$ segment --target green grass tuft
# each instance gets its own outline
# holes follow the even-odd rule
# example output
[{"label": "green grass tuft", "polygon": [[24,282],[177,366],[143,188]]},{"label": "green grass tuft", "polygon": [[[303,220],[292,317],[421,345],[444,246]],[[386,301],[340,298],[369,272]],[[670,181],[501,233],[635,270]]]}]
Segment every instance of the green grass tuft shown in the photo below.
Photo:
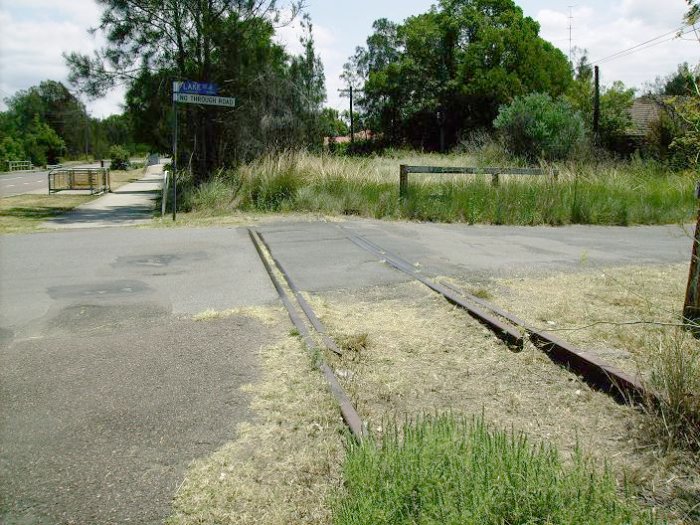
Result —
[{"label": "green grass tuft", "polygon": [[609,470],[599,472],[578,453],[566,466],[555,449],[547,445],[532,445],[524,435],[493,430],[481,419],[467,420],[448,415],[423,418],[398,430],[395,425],[380,439],[371,437],[363,442],[350,444],[344,468],[345,487],[334,503],[334,525],[367,524],[460,524],[464,525],[541,524],[598,525],[657,523],[652,513],[641,509],[627,495],[621,494]]}]

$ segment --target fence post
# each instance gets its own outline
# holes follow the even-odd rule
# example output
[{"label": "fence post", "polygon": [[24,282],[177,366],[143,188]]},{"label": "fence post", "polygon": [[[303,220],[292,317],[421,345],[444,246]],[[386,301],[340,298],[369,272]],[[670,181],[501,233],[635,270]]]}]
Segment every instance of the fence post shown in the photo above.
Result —
[{"label": "fence post", "polygon": [[492,175],[492,186],[496,187],[499,186],[499,173],[498,175],[497,173]]},{"label": "fence post", "polygon": [[[698,211],[698,217],[693,238],[692,254],[691,259],[683,313],[683,320],[687,327],[695,334],[700,333],[700,327],[698,324],[700,321],[700,292],[699,288],[700,282],[700,265],[698,265],[698,258],[700,255],[698,247],[700,242],[700,205]],[[696,198],[700,199],[700,183],[697,183],[695,191]]]},{"label": "fence post", "polygon": [[402,164],[400,167],[400,176],[399,195],[401,199],[405,199],[408,194],[408,171],[407,166]]}]

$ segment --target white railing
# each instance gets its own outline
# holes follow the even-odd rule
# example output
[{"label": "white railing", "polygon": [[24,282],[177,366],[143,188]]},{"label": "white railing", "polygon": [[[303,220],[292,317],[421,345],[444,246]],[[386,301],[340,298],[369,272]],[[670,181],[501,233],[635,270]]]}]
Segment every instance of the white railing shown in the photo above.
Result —
[{"label": "white railing", "polygon": [[29,170],[33,169],[32,161],[8,161],[8,171],[16,171]]}]

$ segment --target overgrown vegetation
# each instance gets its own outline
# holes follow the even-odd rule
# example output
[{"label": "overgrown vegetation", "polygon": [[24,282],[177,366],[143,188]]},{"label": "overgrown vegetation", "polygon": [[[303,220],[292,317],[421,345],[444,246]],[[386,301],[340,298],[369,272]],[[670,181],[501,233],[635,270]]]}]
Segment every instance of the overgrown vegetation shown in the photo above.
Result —
[{"label": "overgrown vegetation", "polygon": [[598,472],[579,454],[575,455],[570,466],[564,463],[555,449],[546,445],[533,445],[525,435],[494,430],[481,419],[470,420],[450,415],[422,418],[399,429],[392,425],[380,439],[371,438],[359,444],[351,444],[344,467],[345,491],[336,504],[333,521],[337,525],[362,524],[433,524],[458,523],[466,525],[500,525],[506,523],[565,523],[581,525],[616,524],[625,525],[655,523],[654,517],[618,494],[617,484],[608,471]]},{"label": "overgrown vegetation", "polygon": [[5,100],[8,107],[6,111],[0,113],[0,171],[7,169],[7,161],[29,160],[35,165],[54,164],[62,160],[90,157],[106,158],[110,145],[120,144],[126,147],[130,154],[147,152],[147,147],[134,143],[130,117],[122,115],[114,115],[101,120],[90,117],[83,103],[60,82],[47,80],[26,90],[19,91]]},{"label": "overgrown vegetation", "polygon": [[405,219],[427,221],[529,225],[602,224],[614,225],[678,223],[690,219],[695,207],[693,192],[694,183],[690,175],[667,173],[662,165],[636,160],[630,162],[574,163],[557,165],[558,179],[551,176],[533,177],[502,176],[498,186],[493,186],[490,178],[483,176],[411,176],[408,199],[401,201],[398,195],[398,164],[405,163],[483,165],[484,160],[471,156],[415,156],[398,154],[392,157],[360,159],[290,153],[276,157],[267,157],[232,171],[221,171],[209,182],[198,187],[185,180],[180,209],[206,215],[222,215],[236,211],[287,212],[308,212],[335,215],[354,215],[383,219]]},{"label": "overgrown vegetation", "polygon": [[583,118],[564,100],[554,100],[547,94],[536,93],[516,98],[510,105],[502,106],[493,126],[499,131],[504,140],[506,146],[513,154],[527,158],[531,161],[539,159],[552,161],[570,158],[575,150],[582,147],[585,139]]},{"label": "overgrown vegetation", "polygon": [[130,160],[129,152],[125,148],[116,145],[111,147],[109,151],[110,163],[110,168],[114,170],[127,170],[129,167]]},{"label": "overgrown vegetation", "polygon": [[700,453],[700,348],[697,342],[689,333],[676,329],[675,331],[669,331],[658,338],[658,345],[651,359],[651,371],[648,382],[651,389],[657,396],[657,400],[650,401],[650,410],[653,414],[650,422],[663,443],[670,449],[680,448]]}]

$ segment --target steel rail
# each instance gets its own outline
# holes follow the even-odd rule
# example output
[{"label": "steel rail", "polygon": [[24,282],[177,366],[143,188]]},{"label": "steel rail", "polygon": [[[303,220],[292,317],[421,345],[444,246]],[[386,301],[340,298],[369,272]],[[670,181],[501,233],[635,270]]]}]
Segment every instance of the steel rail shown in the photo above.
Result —
[{"label": "steel rail", "polygon": [[[651,393],[644,387],[639,379],[605,362],[598,357],[567,342],[545,331],[540,330],[507,311],[491,303],[466,292],[434,282],[419,274],[410,263],[360,235],[350,231],[343,226],[339,226],[353,242],[367,251],[384,260],[393,267],[412,276],[433,290],[441,294],[449,301],[461,305],[466,299],[487,309],[510,322],[514,328],[525,332],[533,344],[542,350],[553,362],[565,366],[582,377],[587,384],[610,395],[620,402],[627,403],[654,402]],[[467,307],[467,311],[472,312],[473,307]],[[455,302],[456,297],[461,302]]]},{"label": "steel rail", "polygon": [[281,263],[275,256],[270,246],[265,239],[263,233],[256,232],[270,255],[274,263],[279,270],[292,291],[299,305],[314,328],[320,335],[327,349],[340,356],[342,352],[333,339],[328,336],[325,328],[303,295]]},{"label": "steel rail", "polygon": [[[290,319],[299,332],[306,346],[313,351],[321,351],[313,339],[306,325],[297,311],[286,292],[277,278],[263,251],[263,243],[258,233],[248,228],[249,236],[286,310]],[[338,402],[342,418],[355,438],[361,440],[365,434],[364,424],[345,391],[332,370],[321,357],[318,367],[326,380],[332,393]]]},{"label": "steel rail", "polygon": [[468,303],[458,294],[438,283],[433,282],[416,271],[414,267],[404,260],[394,256],[363,237],[353,233],[340,226],[352,242],[381,259],[394,268],[409,275],[434,291],[440,294],[451,303],[467,311],[470,315],[493,331],[495,335],[511,346],[518,348],[522,348],[524,341],[522,331],[516,327],[493,316],[478,307]]}]

